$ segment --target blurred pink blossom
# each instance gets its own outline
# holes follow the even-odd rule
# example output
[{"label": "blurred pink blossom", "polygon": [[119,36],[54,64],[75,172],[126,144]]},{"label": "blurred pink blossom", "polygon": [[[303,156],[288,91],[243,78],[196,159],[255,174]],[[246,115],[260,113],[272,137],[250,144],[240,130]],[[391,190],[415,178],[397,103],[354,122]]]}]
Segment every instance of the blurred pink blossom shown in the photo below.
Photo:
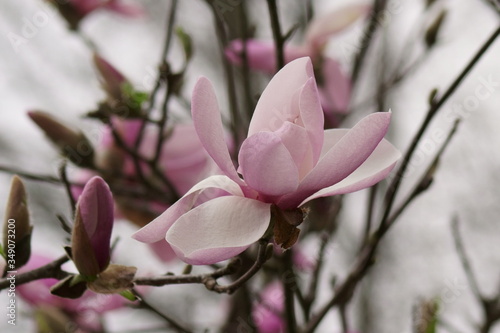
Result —
[{"label": "blurred pink blossom", "polygon": [[[295,209],[316,198],[352,192],[371,186],[386,177],[401,155],[384,137],[390,122],[391,114],[387,112],[374,113],[364,118],[351,129],[334,129],[323,131],[323,115],[310,58],[301,58],[291,62],[275,75],[262,94],[251,120],[247,139],[243,142],[239,154],[239,167],[237,173],[225,142],[219,108],[213,87],[208,79],[202,77],[195,87],[192,100],[192,114],[195,127],[202,144],[225,175],[209,177],[196,185],[184,196],[161,215],[132,236],[141,242],[152,243],[165,238],[179,258],[190,264],[209,264],[228,259],[242,252],[262,237],[268,228],[273,204],[284,210]],[[215,189],[219,191],[215,194],[210,192]]]},{"label": "blurred pink blossom", "polygon": [[286,325],[282,317],[284,309],[284,298],[283,287],[280,282],[277,281],[269,284],[260,294],[260,299],[254,306],[252,312],[252,317],[259,333],[281,333],[285,332]]},{"label": "blurred pink blossom", "polygon": [[[308,26],[303,44],[298,46],[286,44],[284,48],[285,63],[304,56],[310,56],[313,60],[314,66],[317,71],[319,86],[319,91],[321,102],[325,115],[332,124],[336,124],[335,114],[347,113],[351,96],[351,85],[350,78],[345,74],[338,61],[330,57],[324,55],[325,46],[331,37],[345,29],[369,11],[369,5],[349,5],[340,9],[314,19]],[[246,52],[248,66],[252,69],[271,74],[276,73],[276,51],[273,41],[253,39],[246,40],[246,45],[239,39],[231,42],[225,50],[226,57],[233,63],[239,65],[243,64],[243,52]]]},{"label": "blurred pink blossom", "polygon": [[[87,290],[82,297],[75,299],[61,298],[50,293],[50,288],[58,282],[56,279],[41,279],[17,286],[16,288],[21,298],[35,308],[44,307],[52,307],[61,311],[79,326],[80,332],[95,331],[100,331],[103,329],[100,321],[100,316],[106,312],[114,310],[123,307],[127,301],[120,295],[111,295],[97,294]],[[33,254],[27,265],[20,269],[19,273],[30,271],[47,264],[53,260],[40,255]]]},{"label": "blurred pink blossom", "polygon": [[132,17],[139,17],[144,15],[144,12],[142,8],[136,5],[127,4],[120,0],[71,0],[69,1],[81,16],[85,16],[94,11],[98,9],[105,9],[117,13],[121,15]]}]

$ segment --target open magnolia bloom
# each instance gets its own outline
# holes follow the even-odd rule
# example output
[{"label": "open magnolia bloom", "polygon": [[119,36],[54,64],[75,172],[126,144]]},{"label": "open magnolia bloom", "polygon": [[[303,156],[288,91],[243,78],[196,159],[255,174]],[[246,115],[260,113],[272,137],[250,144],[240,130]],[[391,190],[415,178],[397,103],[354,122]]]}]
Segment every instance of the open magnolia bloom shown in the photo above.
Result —
[{"label": "open magnolia bloom", "polygon": [[230,157],[224,138],[222,122],[214,89],[208,79],[201,78],[194,89],[192,101],[192,116],[200,141],[225,175],[212,176],[195,185],[189,192],[157,218],[132,236],[142,242],[151,243],[165,238],[180,258],[189,264],[210,264],[230,258],[240,253],[262,237],[269,227],[272,205],[285,212],[296,209],[315,198],[352,192],[369,187],[386,177],[401,155],[384,137],[390,122],[391,114],[387,112],[374,113],[364,118],[351,129],[341,129],[323,130],[324,118],[310,58],[301,58],[291,62],[275,75],[262,94],[251,121],[247,138],[243,143],[238,156],[239,167],[238,173]]}]

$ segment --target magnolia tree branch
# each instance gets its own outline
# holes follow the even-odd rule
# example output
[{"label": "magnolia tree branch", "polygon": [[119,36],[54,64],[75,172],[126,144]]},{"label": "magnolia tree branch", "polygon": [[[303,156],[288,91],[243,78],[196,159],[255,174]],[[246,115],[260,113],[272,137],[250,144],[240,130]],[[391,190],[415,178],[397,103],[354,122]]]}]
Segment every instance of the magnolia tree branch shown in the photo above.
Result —
[{"label": "magnolia tree branch", "polygon": [[279,18],[277,5],[275,0],[267,0],[268,7],[270,15],[271,24],[273,35],[274,42],[276,47],[276,71],[278,71],[285,65],[284,48],[285,39],[282,34],[281,31]]},{"label": "magnolia tree branch", "polygon": [[232,283],[227,285],[219,285],[217,281],[219,278],[237,273],[241,266],[241,260],[237,257],[232,259],[226,266],[209,273],[194,275],[169,275],[154,277],[147,277],[137,278],[133,281],[135,285],[161,286],[175,284],[204,284],[207,289],[220,293],[232,294],[255,275],[269,258],[272,253],[272,245],[269,244],[267,240],[261,240],[259,243],[259,247],[256,260],[249,270],[247,271]]},{"label": "magnolia tree branch", "polygon": [[409,163],[415,152],[418,145],[429,125],[434,118],[438,111],[455,91],[471,70],[479,61],[496,39],[500,33],[500,27],[498,27],[469,62],[445,92],[442,97],[435,101],[431,106],[420,128],[414,137],[406,153],[403,158],[401,163],[386,193],[385,199],[386,205],[381,224],[381,232],[389,226],[388,221],[389,216],[398,190]]},{"label": "magnolia tree branch", "polygon": [[176,332],[187,333],[191,333],[192,331],[188,329],[185,328],[175,320],[166,315],[157,309],[144,299],[144,298],[137,290],[133,289],[132,288],[132,292],[135,296],[139,302],[139,304],[138,308],[142,308],[150,311],[154,313],[158,316],[160,317],[168,323],[171,328],[172,329]]},{"label": "magnolia tree branch", "polygon": [[[42,279],[50,278],[54,278],[59,280],[65,278],[71,274],[62,270],[61,269],[61,265],[68,261],[70,259],[65,255],[45,265],[33,270],[15,275],[15,285],[17,286],[37,280]],[[0,290],[9,288],[11,282],[8,278],[0,279]]]},{"label": "magnolia tree branch", "polygon": [[[386,206],[382,220],[377,230],[369,240],[365,243],[351,271],[343,283],[337,286],[334,291],[334,295],[328,303],[320,309],[316,315],[311,319],[302,332],[313,332],[331,308],[344,304],[350,300],[359,282],[364,276],[374,261],[374,256],[382,238],[394,223],[396,219],[391,219],[390,215],[393,202],[401,181],[407,169],[408,164],[416,148],[429,124],[438,111],[453,93],[470,71],[493,43],[500,33],[500,26],[485,43],[449,87],[441,98],[432,104],[423,123],[414,138],[410,147],[406,153],[401,165],[396,173],[395,177],[386,194]],[[444,148],[439,151],[443,152]]]},{"label": "magnolia tree branch", "polygon": [[[168,16],[166,23],[166,31],[165,40],[161,56],[160,66],[159,64],[158,69],[158,75],[153,89],[150,95],[149,99],[149,103],[148,107],[146,111],[147,115],[150,115],[156,103],[156,98],[164,78],[164,73],[166,58],[170,49],[171,42],[174,26],[176,11],[178,3],[178,0],[172,0],[171,3]],[[145,120],[141,125],[139,132],[134,144],[135,150],[138,150],[142,142],[146,125]]]},{"label": "magnolia tree branch", "polygon": [[243,139],[243,133],[239,130],[242,129],[242,121],[238,106],[235,80],[233,67],[225,56],[225,48],[228,43],[228,38],[226,30],[226,27],[221,14],[216,7],[218,4],[213,0],[206,0],[213,13],[215,27],[218,40],[222,63],[224,70],[226,87],[227,89],[229,102],[231,119],[231,127],[233,138],[235,141],[235,147],[239,147],[239,146]]},{"label": "magnolia tree branch", "polygon": [[355,58],[352,72],[351,77],[352,83],[354,84],[358,78],[365,58],[374,36],[379,26],[378,21],[380,14],[384,11],[387,4],[387,0],[374,0],[374,2],[370,16],[370,20],[363,34],[363,38],[361,44],[361,46]]},{"label": "magnolia tree branch", "polygon": [[1,165],[0,166],[0,172],[3,172],[11,174],[16,174],[26,179],[54,184],[59,185],[63,185],[63,184],[60,178],[54,176],[48,175],[44,175],[32,173],[17,169],[16,167],[12,167]]},{"label": "magnolia tree branch", "polygon": [[500,290],[497,295],[491,298],[484,296],[479,287],[479,283],[474,273],[468,256],[466,252],[462,237],[459,228],[459,221],[457,217],[454,217],[451,224],[453,237],[456,249],[469,284],[471,286],[473,294],[481,305],[484,317],[482,323],[479,327],[479,333],[489,333],[497,321],[500,321]]},{"label": "magnolia tree branch", "polygon": [[175,284],[204,284],[210,290],[213,286],[213,281],[214,281],[221,277],[231,275],[237,272],[241,264],[240,260],[237,258],[230,261],[228,265],[222,268],[216,270],[210,273],[194,275],[168,275],[153,277],[140,277],[135,279],[133,283],[136,285],[161,286]]}]

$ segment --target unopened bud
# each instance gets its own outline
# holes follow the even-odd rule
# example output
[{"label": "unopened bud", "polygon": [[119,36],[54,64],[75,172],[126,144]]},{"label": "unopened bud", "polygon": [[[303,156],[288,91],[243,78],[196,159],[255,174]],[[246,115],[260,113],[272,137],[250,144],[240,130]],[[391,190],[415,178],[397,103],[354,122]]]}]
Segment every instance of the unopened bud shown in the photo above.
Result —
[{"label": "unopened bud", "polygon": [[436,43],[439,32],[446,17],[447,13],[444,9],[428,28],[425,34],[425,43],[428,48],[432,47],[435,43]]},{"label": "unopened bud", "polygon": [[[31,251],[31,237],[32,227],[30,223],[29,213],[27,203],[27,198],[24,184],[18,176],[14,176],[12,180],[9,198],[7,203],[3,229],[3,250],[6,257],[10,258],[11,251],[15,258],[15,268],[18,268],[26,264],[30,257]],[[10,271],[15,269],[9,265],[9,266]]]},{"label": "unopened bud", "polygon": [[74,130],[63,124],[47,113],[39,111],[33,111],[28,113],[29,117],[40,127],[52,142],[58,147],[62,154],[68,158],[72,162],[78,166],[92,168],[94,167],[94,150],[90,142],[81,131]]},{"label": "unopened bud", "polygon": [[99,72],[103,82],[102,83],[103,87],[111,99],[122,100],[122,85],[127,82],[126,78],[114,67],[108,62],[98,55],[94,53],[93,59],[97,69]]},{"label": "unopened bud", "polygon": [[96,276],[107,268],[110,260],[110,240],[114,218],[113,214],[114,204],[111,192],[108,186],[102,178],[98,177],[94,177],[87,182],[78,201],[71,241],[71,249],[72,259],[78,270],[83,276],[90,277]]}]

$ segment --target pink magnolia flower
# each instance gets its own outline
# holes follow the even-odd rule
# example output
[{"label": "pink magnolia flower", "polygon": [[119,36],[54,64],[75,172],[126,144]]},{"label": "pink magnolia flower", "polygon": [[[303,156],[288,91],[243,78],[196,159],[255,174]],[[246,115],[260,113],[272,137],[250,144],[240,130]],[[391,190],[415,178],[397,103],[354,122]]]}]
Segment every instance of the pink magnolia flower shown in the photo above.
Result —
[{"label": "pink magnolia flower", "polygon": [[[315,18],[308,27],[304,43],[298,46],[287,44],[284,48],[285,63],[301,57],[310,56],[314,62],[319,74],[320,87],[319,91],[322,105],[326,115],[332,123],[336,123],[332,114],[347,112],[351,95],[351,84],[350,79],[343,71],[340,64],[335,59],[323,55],[323,50],[330,37],[342,31],[368,12],[369,6],[365,5],[349,5],[331,13]],[[246,53],[249,67],[256,70],[271,74],[276,73],[276,52],[274,43],[268,40],[248,39],[246,43]],[[225,50],[226,57],[233,63],[241,65],[243,61],[242,57],[245,47],[242,40],[233,40]]]},{"label": "pink magnolia flower", "polygon": [[[96,294],[87,290],[79,299],[71,299],[55,296],[50,293],[50,288],[59,281],[51,278],[33,281],[29,283],[17,286],[16,288],[21,298],[35,308],[45,308],[50,307],[58,310],[68,316],[69,322],[76,322],[82,332],[94,331],[102,331],[102,326],[99,317],[106,312],[121,308],[126,302],[122,296],[118,295],[112,295]],[[26,266],[19,270],[20,273],[38,268],[51,262],[52,260],[46,257],[34,254],[30,259]]]},{"label": "pink magnolia flower", "polygon": [[260,294],[260,300],[253,307],[252,312],[252,316],[259,333],[280,333],[285,332],[286,325],[282,317],[284,309],[284,296],[282,283],[277,282],[273,282],[266,287]]},{"label": "pink magnolia flower", "polygon": [[114,218],[113,212],[114,204],[111,192],[105,181],[97,176],[91,179],[87,182],[77,203],[75,222],[73,229],[71,242],[72,246],[72,258],[79,272],[86,276],[94,276],[105,270],[109,264],[110,258],[110,241]]},{"label": "pink magnolia flower", "polygon": [[106,9],[111,11],[125,16],[134,17],[138,17],[143,15],[144,13],[143,9],[137,6],[124,3],[120,0],[71,0],[69,1],[81,16],[85,16],[94,11],[98,9]]},{"label": "pink magnolia flower", "polygon": [[157,218],[133,235],[135,239],[148,243],[157,242],[164,238],[172,247],[179,258],[190,264],[210,264],[230,258],[240,253],[262,237],[270,224],[271,204],[283,210],[295,209],[316,198],[352,192],[371,186],[386,177],[400,157],[400,153],[387,141],[383,138],[389,126],[391,114],[386,112],[374,113],[364,118],[351,129],[335,129],[323,131],[323,116],[310,58],[300,58],[290,63],[277,73],[263,92],[258,102],[250,125],[247,139],[243,142],[238,156],[240,177],[234,166],[224,140],[222,123],[214,90],[208,79],[201,77],[194,89],[192,103],[192,114],[195,127],[202,143],[224,174],[210,177],[197,184],[178,201]]}]

